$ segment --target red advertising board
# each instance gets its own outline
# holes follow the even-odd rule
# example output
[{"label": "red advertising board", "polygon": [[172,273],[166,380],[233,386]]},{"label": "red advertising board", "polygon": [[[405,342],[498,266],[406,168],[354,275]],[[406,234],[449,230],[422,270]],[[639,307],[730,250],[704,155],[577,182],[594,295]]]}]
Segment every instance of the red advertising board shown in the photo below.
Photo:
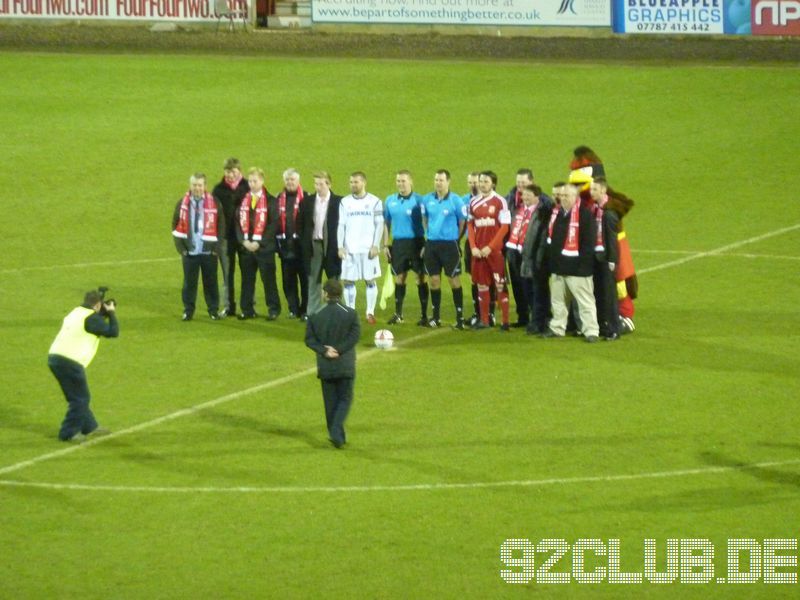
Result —
[{"label": "red advertising board", "polygon": [[752,0],[751,7],[751,26],[753,35],[767,35],[796,36],[800,35],[800,0]]}]

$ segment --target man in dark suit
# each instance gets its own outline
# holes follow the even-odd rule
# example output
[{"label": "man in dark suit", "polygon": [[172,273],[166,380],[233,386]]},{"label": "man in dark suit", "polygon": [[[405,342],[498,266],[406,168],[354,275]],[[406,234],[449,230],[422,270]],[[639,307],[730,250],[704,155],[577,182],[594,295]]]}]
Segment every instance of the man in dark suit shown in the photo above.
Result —
[{"label": "man in dark suit", "polygon": [[337,233],[341,196],[334,194],[331,190],[331,179],[327,172],[322,171],[314,174],[315,193],[307,198],[300,206],[297,222],[297,227],[300,234],[300,244],[305,273],[308,277],[308,298],[307,315],[311,315],[322,308],[322,277],[323,271],[328,279],[338,279],[341,273],[341,260],[338,255]]},{"label": "man in dark suit", "polygon": [[329,278],[322,289],[328,305],[308,318],[305,340],[306,345],[316,353],[318,377],[321,381],[329,439],[336,448],[342,448],[346,442],[344,424],[350,409],[353,399],[356,359],[355,347],[360,338],[360,326],[356,311],[340,303],[343,287],[339,280]]},{"label": "man in dark suit", "polygon": [[236,317],[235,284],[234,277],[238,244],[236,229],[237,213],[242,200],[249,190],[248,180],[242,175],[240,161],[235,158],[228,158],[224,164],[224,175],[221,181],[214,187],[212,195],[221,204],[226,225],[226,232],[220,239],[218,246],[219,259],[223,274],[222,289],[222,303],[224,307],[219,316]]},{"label": "man in dark suit", "polygon": [[236,232],[239,243],[239,259],[241,275],[241,289],[240,298],[241,312],[237,317],[242,320],[255,318],[255,289],[256,273],[259,273],[262,281],[268,313],[266,319],[270,321],[277,319],[281,309],[276,277],[276,252],[277,210],[276,199],[268,193],[264,185],[264,172],[259,168],[252,168],[248,173],[248,184],[251,191],[246,194],[237,212]]}]

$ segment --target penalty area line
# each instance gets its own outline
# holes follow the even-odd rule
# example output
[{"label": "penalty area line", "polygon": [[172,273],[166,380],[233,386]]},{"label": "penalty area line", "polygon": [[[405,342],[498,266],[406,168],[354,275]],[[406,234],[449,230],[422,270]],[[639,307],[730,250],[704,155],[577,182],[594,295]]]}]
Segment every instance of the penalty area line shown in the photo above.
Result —
[{"label": "penalty area line", "polygon": [[516,488],[523,488],[578,484],[609,483],[642,480],[714,475],[800,464],[800,458],[791,460],[763,462],[739,465],[613,475],[572,477],[482,482],[346,486],[238,486],[226,487],[204,486],[139,486],[38,482],[30,482],[14,480],[0,480],[0,486],[11,488],[32,488],[65,491],[154,493],[159,494],[277,494],[324,493],[400,492]]},{"label": "penalty area line", "polygon": [[[80,450],[150,428],[185,416],[189,416],[208,409],[285,384],[309,375],[316,374],[316,367],[311,367],[306,369],[235,392],[183,409],[174,412],[130,427],[115,431],[107,435],[76,444],[26,460],[0,468],[0,475],[11,473],[50,460],[74,453]],[[444,330],[437,329],[413,336],[397,344],[401,345],[409,344]],[[357,360],[361,361],[381,352],[379,348],[374,348],[357,354]]]}]

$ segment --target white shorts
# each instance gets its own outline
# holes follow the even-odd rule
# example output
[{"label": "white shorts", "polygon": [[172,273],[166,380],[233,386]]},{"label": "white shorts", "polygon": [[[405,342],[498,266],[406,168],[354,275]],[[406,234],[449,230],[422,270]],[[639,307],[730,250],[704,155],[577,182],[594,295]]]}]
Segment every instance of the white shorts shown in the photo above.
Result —
[{"label": "white shorts", "polygon": [[368,253],[348,254],[342,262],[342,268],[341,279],[345,281],[357,281],[361,280],[370,281],[377,279],[381,274],[379,257],[369,258]]}]

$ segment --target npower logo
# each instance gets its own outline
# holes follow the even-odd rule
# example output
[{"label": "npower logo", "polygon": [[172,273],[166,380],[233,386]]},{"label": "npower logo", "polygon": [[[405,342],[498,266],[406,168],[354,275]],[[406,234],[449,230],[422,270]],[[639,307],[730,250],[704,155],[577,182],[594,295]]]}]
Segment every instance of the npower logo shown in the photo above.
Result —
[{"label": "npower logo", "polygon": [[800,0],[753,0],[751,21],[752,25],[752,34],[757,35],[800,35]]}]

